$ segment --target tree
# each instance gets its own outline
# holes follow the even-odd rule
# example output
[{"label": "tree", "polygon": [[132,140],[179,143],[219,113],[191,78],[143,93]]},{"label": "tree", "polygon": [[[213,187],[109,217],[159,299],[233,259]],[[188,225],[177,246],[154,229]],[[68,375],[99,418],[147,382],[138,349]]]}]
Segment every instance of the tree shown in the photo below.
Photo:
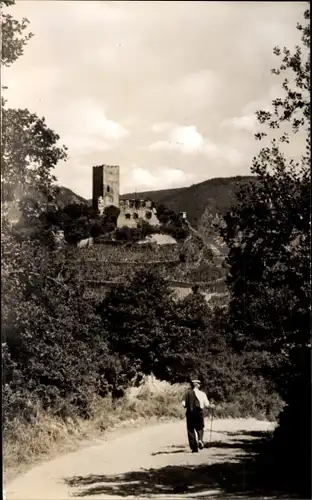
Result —
[{"label": "tree", "polygon": [[[1,62],[3,66],[9,66],[19,58],[23,53],[24,47],[34,34],[31,33],[24,33],[28,26],[29,22],[25,17],[20,21],[16,20],[9,14],[1,12],[2,43]],[[0,2],[0,7],[6,6],[6,8],[15,4],[15,0],[5,0]]]},{"label": "tree", "polygon": [[181,241],[185,240],[189,233],[188,229],[183,220],[181,216],[162,204],[156,205],[157,216],[161,224],[159,231],[164,234],[167,234],[175,238],[176,240]]},{"label": "tree", "polygon": [[63,231],[67,243],[76,244],[82,239],[90,237],[97,238],[110,232],[115,230],[116,226],[119,209],[113,207],[106,207],[103,215],[99,215],[90,205],[82,203],[71,203],[61,208],[59,208],[50,203],[45,211],[41,211],[40,220],[42,224],[42,229],[46,230],[56,228]]},{"label": "tree", "polygon": [[[108,332],[108,340],[113,351],[126,355],[137,370],[146,373],[159,371],[171,340],[170,319],[173,313],[173,300],[165,281],[152,270],[147,272],[139,271],[129,283],[121,284],[109,292],[100,305],[98,311],[102,319],[104,329]],[[167,367],[163,366],[163,370],[165,373]]]},{"label": "tree", "polygon": [[150,374],[151,372],[159,378],[172,382],[185,381],[190,374],[202,364],[202,360],[206,359],[208,354],[213,352],[218,342],[220,347],[224,339],[224,333],[221,342],[216,341],[220,334],[214,335],[213,314],[206,302],[203,295],[199,293],[193,294],[181,301],[176,302],[166,282],[159,272],[154,269],[141,269],[134,274],[128,283],[121,284],[111,290],[99,306],[98,311],[102,319],[103,328],[107,333],[107,339],[112,351],[127,358],[130,366],[134,367],[138,373]]},{"label": "tree", "polygon": [[[45,196],[51,195],[52,184],[56,180],[53,174],[54,169],[59,160],[65,160],[67,156],[65,146],[57,145],[59,137],[56,133],[47,127],[44,118],[40,118],[35,114],[26,109],[12,109],[6,107],[6,101],[2,98],[1,103],[2,125],[1,143],[2,159],[1,171],[2,195],[2,201],[11,201],[17,196],[19,198],[30,190],[31,193],[38,191]],[[26,32],[29,22],[25,17],[20,21],[14,19],[10,14],[2,13],[2,50],[1,61],[4,66],[9,66],[23,54],[24,47],[34,34]],[[14,5],[14,1],[8,0],[0,3],[8,7]]]},{"label": "tree", "polygon": [[213,214],[207,207],[201,217],[198,224],[198,229],[199,233],[203,239],[206,244],[214,241],[218,235],[218,228],[223,226],[223,218],[218,214]]},{"label": "tree", "polygon": [[53,411],[71,412],[74,408],[84,417],[88,416],[93,398],[97,394],[104,396],[125,386],[131,377],[131,370],[122,358],[112,354],[107,344],[105,332],[98,318],[95,314],[92,302],[84,300],[84,285],[79,280],[77,265],[71,248],[52,251],[41,245],[32,245],[11,241],[12,266],[6,259],[2,268],[4,279],[2,283],[2,337],[5,344],[3,380],[6,385],[5,399],[6,423],[16,416],[16,405],[22,411],[29,400]]},{"label": "tree", "polygon": [[32,193],[37,191],[46,196],[51,195],[52,185],[56,179],[53,174],[53,170],[59,161],[66,159],[66,148],[57,146],[59,138],[57,134],[47,127],[44,118],[39,118],[34,114],[25,109],[12,109],[2,106],[2,134],[1,138],[2,156],[2,190],[4,201],[10,201],[14,199],[16,195],[20,198],[22,194],[29,192]]},{"label": "tree", "polygon": [[[295,478],[293,488],[306,487],[310,479],[302,475],[310,456],[309,439],[309,424],[310,393],[302,382],[309,376],[306,361],[310,347],[310,188],[311,184],[310,167],[310,69],[309,50],[310,40],[309,9],[304,13],[305,25],[297,24],[302,43],[293,53],[288,49],[274,48],[275,55],[283,58],[280,67],[271,71],[278,76],[286,74],[283,84],[284,97],[273,100],[272,111],[259,111],[257,115],[259,122],[275,132],[277,136],[263,148],[253,162],[252,173],[256,175],[256,181],[244,187],[238,195],[238,204],[225,217],[226,227],[220,230],[229,248],[228,262],[230,266],[228,284],[231,292],[230,321],[235,346],[240,350],[266,351],[280,362],[267,369],[267,373],[276,384],[288,406],[281,415],[280,427],[276,434],[275,444],[280,453],[276,461],[283,464],[281,474]],[[287,156],[287,149],[292,139],[292,135],[300,132],[306,136],[306,147],[299,160]],[[287,429],[289,436],[289,446],[280,446],[281,429]],[[255,135],[260,140],[268,136],[263,131]],[[300,417],[305,414],[304,422]]]},{"label": "tree", "polygon": [[[58,265],[55,253],[41,244],[40,214],[51,197],[54,179],[53,170],[58,161],[66,158],[66,149],[57,145],[59,136],[47,127],[44,118],[39,118],[27,109],[10,109],[3,98],[1,102],[2,124],[1,144],[2,153],[1,178],[2,184],[1,214],[2,222],[2,274],[1,278],[2,294],[2,337],[6,347],[4,355],[4,376],[6,381],[5,404],[7,415],[14,417],[14,395],[18,392],[21,396],[18,403],[26,402],[30,394],[37,394],[42,401],[46,396],[46,404],[58,390],[60,395],[70,392],[83,376],[88,377],[88,370],[77,366],[79,355],[79,345],[89,326],[79,317],[77,307],[84,311],[74,299],[77,287],[73,286],[71,290],[67,282],[58,276]],[[25,34],[28,24],[28,20],[17,21],[10,15],[2,12],[2,64],[8,66],[17,60],[33,34]],[[14,231],[5,210],[17,196],[18,206],[28,233],[21,235],[21,227]],[[86,367],[89,353],[87,349],[81,349],[81,356]],[[15,3],[9,0],[1,3],[1,7],[10,7]],[[46,388],[40,394],[40,386]],[[28,199],[21,200],[27,194]],[[47,390],[48,384],[52,390]]]},{"label": "tree", "polygon": [[[1,171],[1,183],[2,195],[1,200],[2,244],[3,252],[2,256],[3,264],[9,267],[14,265],[14,255],[23,252],[27,255],[32,252],[32,245],[28,248],[26,242],[18,243],[12,232],[10,212],[10,208],[14,207],[17,214],[22,217],[26,238],[34,240],[40,236],[40,215],[53,195],[53,183],[55,179],[53,175],[53,170],[59,160],[66,159],[66,148],[57,145],[59,136],[47,127],[44,118],[39,118],[27,109],[16,109],[7,108],[5,100],[1,99],[2,124],[1,145],[2,156]],[[3,65],[9,66],[23,54],[24,47],[33,35],[26,32],[29,23],[27,19],[16,20],[9,14],[1,12],[2,24],[3,43],[1,59]],[[15,1],[8,0],[1,3],[1,7],[11,7]],[[17,293],[19,286],[18,278],[15,283]]]},{"label": "tree", "polygon": [[[308,283],[310,227],[310,154],[309,150],[310,138],[309,97],[308,93],[310,87],[309,60],[304,60],[301,47],[297,47],[294,55],[288,49],[284,48],[284,58],[280,69],[273,72],[277,74],[287,70],[294,70],[297,90],[292,89],[286,78],[283,84],[286,94],[284,99],[273,100],[274,113],[259,111],[258,116],[261,123],[268,123],[270,128],[279,129],[285,121],[291,122],[294,134],[303,129],[306,134],[307,149],[299,161],[287,158],[280,148],[282,144],[289,143],[289,137],[284,133],[277,139],[273,139],[270,147],[264,147],[253,162],[252,171],[257,177],[258,182],[247,185],[238,195],[238,204],[226,217],[226,227],[220,231],[230,249],[229,258],[231,269],[228,281],[232,292],[232,300],[231,305],[236,332],[251,334],[277,350],[292,346],[294,341],[306,344],[308,339],[306,330],[309,312],[309,288]],[[307,47],[309,42],[308,28],[297,25],[302,34],[303,46]],[[273,320],[274,307],[279,311],[279,321]],[[266,307],[261,306],[257,297],[265,301]],[[276,47],[275,54],[280,55],[281,51]],[[266,135],[262,133],[256,136],[261,139]],[[305,20],[310,15],[306,11]],[[290,319],[289,310],[293,313]],[[283,294],[279,293],[283,286]]]},{"label": "tree", "polygon": [[131,366],[136,367],[137,371],[146,374],[154,373],[159,378],[172,381],[184,381],[198,363],[198,341],[200,344],[200,336],[206,327],[209,315],[207,306],[202,295],[177,303],[174,298],[164,278],[155,269],[142,269],[137,272],[128,283],[119,285],[111,290],[99,306],[98,311],[102,319],[103,327],[108,334],[107,338],[113,351],[127,357]]}]

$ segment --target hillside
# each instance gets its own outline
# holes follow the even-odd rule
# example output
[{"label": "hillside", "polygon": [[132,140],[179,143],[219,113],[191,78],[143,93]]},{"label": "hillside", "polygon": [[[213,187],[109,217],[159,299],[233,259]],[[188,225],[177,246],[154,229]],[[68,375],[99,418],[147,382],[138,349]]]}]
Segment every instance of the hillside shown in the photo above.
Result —
[{"label": "hillside", "polygon": [[[251,181],[253,177],[246,177],[238,176],[236,177],[210,179],[201,183],[187,187],[154,191],[148,191],[136,193],[129,193],[121,195],[121,199],[129,197],[137,198],[141,199],[146,198],[152,199],[157,205],[164,205],[176,213],[183,212],[187,212],[187,219],[191,226],[196,227],[200,219],[207,207],[213,215],[217,213],[222,214],[226,213],[236,201],[235,194],[240,186]],[[60,209],[63,209],[66,205],[75,203],[80,204],[86,204],[91,205],[90,200],[86,200],[72,191],[71,189],[61,186],[57,186],[56,191],[56,196],[54,204]],[[217,248],[217,255],[224,253],[217,234],[208,242],[213,254]],[[18,199],[14,202],[10,204],[10,218],[17,221],[19,217]],[[29,193],[30,197],[38,201],[43,197],[36,193]]]},{"label": "hillside", "polygon": [[[218,300],[223,305],[228,301],[225,295],[226,289],[224,281],[226,270],[218,258],[212,259],[210,252],[199,244],[193,236],[185,240],[174,245],[161,245],[151,244],[147,245],[133,244],[120,245],[112,244],[96,244],[90,247],[80,248],[75,257],[76,271],[80,281],[84,283],[85,297],[98,300],[115,284],[128,280],[139,270],[151,268],[157,269],[167,281],[174,282],[173,286],[180,299],[191,292],[191,284],[197,283],[212,302]],[[182,254],[184,258],[180,259]]]},{"label": "hillside", "polygon": [[[9,201],[2,200],[1,208],[6,211],[8,219],[13,223],[17,223],[20,219],[21,216],[20,205],[21,200],[31,200],[35,203],[44,204],[48,204],[48,198],[37,190],[32,188],[28,188],[27,192],[16,187],[14,199]],[[61,186],[56,186],[55,189],[56,194],[53,203],[58,209],[62,209],[66,206],[73,203],[82,204],[88,203],[85,199],[78,195],[68,188]]]},{"label": "hillside", "polygon": [[[235,194],[240,186],[251,181],[253,176],[239,176],[235,177],[210,179],[201,183],[181,188],[122,194],[120,199],[130,198],[151,199],[159,205],[162,204],[177,213],[182,212],[187,212],[187,218],[191,225],[196,226],[200,218],[207,207],[209,208],[212,214],[218,213],[225,214],[235,202]],[[75,203],[92,205],[92,200],[87,200],[73,192],[72,190],[63,186],[57,186],[56,203],[59,209],[63,209],[66,205]],[[17,218],[15,212],[18,212],[17,204],[18,200],[9,204],[11,212],[15,214],[13,218]],[[30,197],[42,202],[42,196],[37,193],[30,193]]]},{"label": "hillside", "polygon": [[[235,202],[235,194],[240,186],[253,180],[254,176],[234,176],[236,177],[215,178],[187,187],[150,191],[144,191],[133,193],[125,193],[120,196],[121,199],[133,198],[134,199],[143,199],[147,198],[152,200],[158,204],[163,204],[177,213],[186,211],[188,220],[191,224],[196,226],[201,216],[207,207],[208,207],[213,214],[218,213],[224,215]],[[87,204],[92,204],[92,200],[87,200]]]},{"label": "hillside", "polygon": [[56,202],[58,207],[63,209],[66,205],[76,203],[86,203],[87,201],[82,197],[73,192],[71,189],[61,186],[57,186],[56,189],[57,192],[56,197]]},{"label": "hillside", "polygon": [[240,186],[252,180],[253,176],[238,176],[236,177],[210,179],[198,184],[194,184],[189,187],[134,193],[129,193],[121,195],[121,199],[130,197],[135,198],[147,198],[151,199],[158,204],[163,204],[177,213],[186,211],[188,220],[192,225],[196,225],[207,206],[213,214],[218,213],[225,214],[235,202],[235,194]]}]

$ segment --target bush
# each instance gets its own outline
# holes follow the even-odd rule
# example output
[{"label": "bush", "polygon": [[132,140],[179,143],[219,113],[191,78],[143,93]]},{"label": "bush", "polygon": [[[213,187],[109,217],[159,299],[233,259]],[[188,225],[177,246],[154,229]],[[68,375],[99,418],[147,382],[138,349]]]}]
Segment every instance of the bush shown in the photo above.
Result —
[{"label": "bush", "polygon": [[117,241],[132,242],[136,242],[142,239],[142,230],[139,228],[133,228],[124,227],[116,229],[115,233],[115,237]]},{"label": "bush", "polygon": [[265,355],[258,357],[238,354],[231,348],[231,337],[228,332],[227,313],[224,309],[210,308],[201,293],[193,293],[181,301],[175,302],[162,278],[153,270],[148,271],[142,270],[132,277],[131,281],[112,290],[101,303],[98,310],[102,318],[103,327],[108,333],[108,342],[112,350],[123,354],[137,371],[147,374],[153,372],[157,378],[173,382],[185,382],[195,369],[200,374],[204,387],[211,398],[217,402],[235,405],[236,413],[275,417],[282,406],[281,398],[277,395],[275,386],[264,379],[261,370],[266,361]]},{"label": "bush", "polygon": [[110,396],[103,398],[93,397],[90,407],[90,419],[86,420],[81,418],[67,400],[63,401],[64,411],[56,413],[50,410],[44,411],[39,403],[30,422],[17,414],[15,418],[5,423],[4,428],[5,437],[4,444],[4,459],[6,478],[8,472],[17,466],[31,463],[36,459],[43,457],[65,446],[69,448],[72,444],[76,445],[78,437],[91,437],[96,434],[130,423],[137,425],[151,419],[165,419],[180,418],[184,416],[184,411],[181,402],[185,386],[173,385],[149,379],[136,390],[129,390],[116,404]]},{"label": "bush", "polygon": [[[260,124],[265,124],[276,133],[271,142],[266,144],[254,159],[251,170],[257,177],[256,182],[241,189],[237,196],[237,205],[225,216],[226,226],[220,231],[229,248],[228,261],[230,268],[228,283],[231,289],[230,320],[233,336],[233,345],[240,351],[269,352],[265,373],[286,403],[267,455],[272,457],[270,464],[275,475],[284,480],[286,489],[302,493],[310,494],[311,470],[309,466],[311,454],[311,398],[310,375],[311,351],[311,294],[310,279],[311,263],[310,259],[311,233],[311,164],[310,81],[310,8],[304,12],[304,24],[296,23],[301,36],[301,43],[291,52],[287,47],[274,49],[275,56],[281,57],[279,68],[271,70],[273,74],[284,75],[283,85],[283,97],[272,100],[272,111],[261,110],[256,113]],[[298,160],[287,153],[287,144],[291,144],[295,137],[290,136],[289,131],[302,134],[306,141]],[[255,138],[261,139],[268,134],[259,131]]]},{"label": "bush", "polygon": [[106,333],[95,314],[93,305],[84,300],[83,285],[79,280],[74,252],[72,249],[53,251],[32,242],[20,242],[7,235],[3,268],[2,332],[6,344],[3,354],[3,371],[5,387],[4,395],[5,421],[12,420],[16,414],[31,414],[29,401],[39,401],[44,409],[50,408],[56,411],[64,406],[64,400],[82,416],[89,418],[89,404],[95,394],[106,395],[111,392],[116,392],[127,385],[131,372],[124,359],[114,354],[109,350],[106,339]]},{"label": "bush", "polygon": [[311,497],[311,378],[311,351],[308,347],[303,355],[300,348],[296,354],[296,358],[297,369],[292,370],[291,382],[285,398],[285,406],[278,419],[278,425],[274,433],[272,441],[264,451],[260,459],[263,461],[268,460],[265,469],[267,472],[274,465],[274,478],[271,478],[275,483],[285,485],[285,478],[287,478],[286,484],[287,490],[291,490],[305,498]]}]

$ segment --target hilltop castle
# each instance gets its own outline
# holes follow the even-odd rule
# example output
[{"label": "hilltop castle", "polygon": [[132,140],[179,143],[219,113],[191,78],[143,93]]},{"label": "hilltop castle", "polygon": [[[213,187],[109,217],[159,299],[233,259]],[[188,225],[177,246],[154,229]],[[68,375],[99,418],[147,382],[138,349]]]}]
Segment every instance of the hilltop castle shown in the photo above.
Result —
[{"label": "hilltop castle", "polygon": [[137,227],[139,222],[143,220],[154,226],[159,226],[159,222],[153,202],[150,200],[128,199],[120,199],[119,186],[119,179],[120,177],[119,166],[105,165],[93,166],[93,193],[92,198],[93,204],[93,208],[102,214],[107,206],[114,206],[120,209],[120,213],[117,222],[117,227]]}]

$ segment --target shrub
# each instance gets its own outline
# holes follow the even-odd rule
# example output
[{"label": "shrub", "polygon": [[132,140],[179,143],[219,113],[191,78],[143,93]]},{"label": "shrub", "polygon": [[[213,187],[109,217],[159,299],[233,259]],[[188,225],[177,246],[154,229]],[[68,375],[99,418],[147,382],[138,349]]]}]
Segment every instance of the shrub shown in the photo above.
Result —
[{"label": "shrub", "polygon": [[4,354],[4,378],[6,386],[5,397],[5,420],[13,419],[19,406],[21,414],[26,411],[29,399],[41,402],[43,408],[60,408],[65,398],[71,407],[76,407],[81,416],[89,417],[89,403],[95,394],[106,395],[110,392],[117,392],[126,385],[131,372],[123,359],[109,351],[106,339],[106,334],[94,312],[93,305],[84,301],[83,283],[79,282],[74,251],[70,249],[51,251],[47,247],[37,246],[32,242],[19,242],[7,234],[5,248],[4,271],[2,276],[4,296],[2,303],[3,322],[2,328],[6,346]]},{"label": "shrub", "polygon": [[[310,419],[311,391],[307,366],[311,360],[310,320],[311,316],[310,262],[311,228],[311,187],[310,152],[311,148],[310,99],[310,9],[304,11],[304,24],[296,24],[301,36],[301,43],[294,50],[275,48],[273,53],[281,58],[279,68],[271,70],[273,74],[283,75],[283,97],[272,100],[272,111],[262,110],[257,112],[258,121],[276,132],[274,139],[263,147],[254,159],[251,170],[257,177],[256,182],[240,190],[237,197],[237,205],[225,216],[226,226],[220,231],[229,248],[228,261],[230,268],[228,283],[231,291],[230,320],[235,348],[239,351],[268,352],[266,374],[277,389],[287,405],[281,414],[279,426],[273,440],[274,469],[281,478],[280,463],[282,472],[290,488],[310,495],[311,479],[310,469],[307,465],[307,457],[311,455],[310,446],[311,424]],[[287,154],[287,145],[295,139],[289,132],[304,134],[306,146],[298,160]],[[262,132],[255,134],[258,140],[268,134]]]}]

